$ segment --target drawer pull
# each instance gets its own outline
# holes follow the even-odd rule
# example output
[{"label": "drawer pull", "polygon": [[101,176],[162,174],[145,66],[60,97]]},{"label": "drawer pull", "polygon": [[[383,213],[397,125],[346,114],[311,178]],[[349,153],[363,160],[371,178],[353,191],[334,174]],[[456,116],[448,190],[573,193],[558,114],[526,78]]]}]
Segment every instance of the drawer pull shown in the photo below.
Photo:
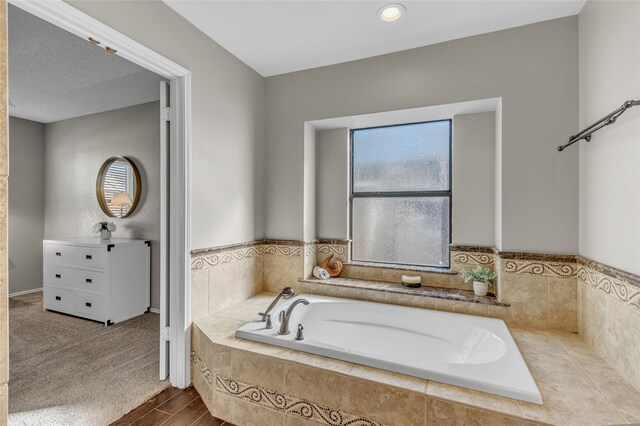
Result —
[{"label": "drawer pull", "polygon": [[55,296],[55,300],[60,301],[61,299],[61,297],[59,296]]},{"label": "drawer pull", "polygon": [[89,302],[87,302],[84,304],[88,307],[91,307],[93,305]]},{"label": "drawer pull", "polygon": [[62,253],[60,252],[55,252],[55,254],[57,257],[61,257],[62,255]]},{"label": "drawer pull", "polygon": [[55,278],[60,279],[61,278],[61,274],[55,274]]},{"label": "drawer pull", "polygon": [[92,255],[87,255],[85,256],[87,260],[91,260],[92,259]]},{"label": "drawer pull", "polygon": [[92,279],[88,278],[86,279],[86,283],[92,283]]}]

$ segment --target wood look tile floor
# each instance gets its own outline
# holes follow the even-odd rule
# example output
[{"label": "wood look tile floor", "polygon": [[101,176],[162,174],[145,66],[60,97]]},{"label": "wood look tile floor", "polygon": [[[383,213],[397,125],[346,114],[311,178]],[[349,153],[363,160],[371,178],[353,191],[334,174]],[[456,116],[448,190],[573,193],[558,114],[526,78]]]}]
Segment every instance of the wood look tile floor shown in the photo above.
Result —
[{"label": "wood look tile floor", "polygon": [[154,426],[158,425],[167,426],[235,426],[230,423],[226,422],[211,415],[195,388],[191,386],[185,389],[170,387],[131,411],[120,419],[110,425],[113,426]]}]

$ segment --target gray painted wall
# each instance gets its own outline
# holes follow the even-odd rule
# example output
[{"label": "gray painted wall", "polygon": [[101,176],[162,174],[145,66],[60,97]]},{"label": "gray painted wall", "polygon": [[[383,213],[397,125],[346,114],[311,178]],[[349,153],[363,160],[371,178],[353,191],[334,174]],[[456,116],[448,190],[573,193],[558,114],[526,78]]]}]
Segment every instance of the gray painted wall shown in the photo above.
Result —
[{"label": "gray painted wall", "polygon": [[300,239],[303,233],[304,189],[304,122],[313,120],[498,97],[502,98],[501,162],[497,166],[501,174],[498,198],[501,241],[495,241],[501,249],[575,253],[578,246],[578,156],[575,150],[559,154],[555,147],[576,130],[578,122],[578,18],[574,16],[357,61],[266,78],[267,111],[267,169],[266,236],[270,238]]},{"label": "gray painted wall", "polygon": [[[91,2],[68,1],[71,5],[190,70],[192,74],[192,227],[191,248],[202,248],[247,241],[264,237],[265,171],[264,157],[265,101],[265,87],[263,78],[163,3],[159,1],[125,1]],[[302,163],[302,153],[297,160]],[[298,229],[302,229],[301,217]]]},{"label": "gray painted wall", "polygon": [[[590,143],[581,142],[578,149],[574,146],[566,150],[580,151],[580,254],[587,257],[635,274],[640,274],[640,196],[638,191],[640,180],[640,107],[634,107],[618,119],[616,123],[595,133]],[[640,98],[640,2],[610,2],[588,1],[580,14],[580,126],[587,126],[614,110],[627,100]]]},{"label": "gray painted wall", "polygon": [[495,205],[495,113],[485,113],[453,116],[452,173],[452,243],[463,244],[494,245],[495,237],[494,225]]},{"label": "gray painted wall", "polygon": [[343,239],[348,238],[349,194],[349,129],[345,128],[340,129],[318,130],[316,137],[316,215],[317,237],[323,239]]},{"label": "gray painted wall", "polygon": [[44,232],[45,144],[45,124],[9,117],[9,161],[10,175],[8,180],[9,188],[9,215],[8,220],[9,294],[42,288],[42,243]]},{"label": "gray painted wall", "polygon": [[[152,308],[159,308],[160,208],[160,138],[159,101],[112,111],[46,124],[45,175],[45,238],[60,238],[93,235],[91,228],[96,222],[106,220],[115,222],[117,228],[114,237],[147,239],[152,242],[151,304]],[[124,219],[108,218],[99,207],[96,197],[95,188],[97,175],[102,164],[111,156],[126,156],[131,158],[140,170],[143,190],[138,208],[130,217]]]}]

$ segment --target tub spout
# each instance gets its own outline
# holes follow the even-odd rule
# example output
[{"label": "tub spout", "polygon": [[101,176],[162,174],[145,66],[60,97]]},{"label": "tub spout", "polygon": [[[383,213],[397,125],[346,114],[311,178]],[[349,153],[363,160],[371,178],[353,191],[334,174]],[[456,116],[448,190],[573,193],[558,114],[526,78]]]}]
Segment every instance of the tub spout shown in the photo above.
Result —
[{"label": "tub spout", "polygon": [[295,301],[290,305],[286,311],[281,311],[280,316],[280,322],[281,320],[280,328],[278,334],[283,335],[287,335],[290,333],[289,328],[289,321],[292,313],[295,307],[300,304],[309,305],[310,302],[306,299],[301,298]]}]

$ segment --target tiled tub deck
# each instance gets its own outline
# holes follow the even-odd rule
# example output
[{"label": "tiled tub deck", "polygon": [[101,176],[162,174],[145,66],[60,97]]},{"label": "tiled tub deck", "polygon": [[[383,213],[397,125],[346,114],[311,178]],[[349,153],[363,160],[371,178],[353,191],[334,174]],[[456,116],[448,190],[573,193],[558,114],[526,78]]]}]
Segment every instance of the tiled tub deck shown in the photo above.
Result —
[{"label": "tiled tub deck", "polygon": [[233,332],[266,307],[275,295],[264,293],[195,321],[192,331],[192,381],[213,415],[239,425],[413,425],[529,425],[542,423],[564,425],[592,425],[631,424],[640,422],[640,393],[627,383],[575,334],[566,332],[511,329],[512,334],[540,390],[545,404],[541,406],[327,358],[236,338]]}]

